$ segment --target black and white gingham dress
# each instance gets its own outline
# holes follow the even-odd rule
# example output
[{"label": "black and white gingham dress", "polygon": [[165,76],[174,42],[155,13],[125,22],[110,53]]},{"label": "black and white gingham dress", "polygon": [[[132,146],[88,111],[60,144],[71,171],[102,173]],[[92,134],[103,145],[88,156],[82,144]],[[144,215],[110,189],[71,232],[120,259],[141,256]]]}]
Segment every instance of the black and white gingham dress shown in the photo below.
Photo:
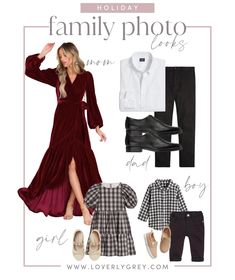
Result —
[{"label": "black and white gingham dress", "polygon": [[164,227],[169,225],[171,212],[175,211],[179,212],[183,211],[187,211],[187,207],[186,205],[179,186],[170,179],[157,179],[155,182],[149,185],[146,192],[139,212],[138,219],[144,221],[148,221],[148,225],[152,228],[158,230],[162,230]]},{"label": "black and white gingham dress", "polygon": [[[118,256],[135,255],[135,249],[134,242],[132,237],[130,223],[127,215],[126,208],[134,208],[137,203],[137,199],[136,194],[132,188],[126,184],[120,183],[112,184],[104,183],[100,183],[92,186],[88,191],[85,198],[85,202],[88,208],[95,208],[90,231],[94,229],[98,229],[101,235],[101,255],[106,256]],[[88,254],[89,243],[89,239],[88,241],[86,251]]]}]

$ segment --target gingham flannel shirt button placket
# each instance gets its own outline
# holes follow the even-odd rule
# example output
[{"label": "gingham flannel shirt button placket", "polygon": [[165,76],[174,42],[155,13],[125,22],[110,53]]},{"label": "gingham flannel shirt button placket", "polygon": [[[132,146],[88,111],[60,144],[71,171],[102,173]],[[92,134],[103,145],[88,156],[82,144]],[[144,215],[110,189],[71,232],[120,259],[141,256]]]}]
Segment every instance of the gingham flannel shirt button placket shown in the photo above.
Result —
[{"label": "gingham flannel shirt button placket", "polygon": [[164,224],[165,215],[164,206],[164,192],[161,186],[161,193],[160,191],[161,197],[161,207],[163,215],[162,213],[161,225],[162,224]]}]

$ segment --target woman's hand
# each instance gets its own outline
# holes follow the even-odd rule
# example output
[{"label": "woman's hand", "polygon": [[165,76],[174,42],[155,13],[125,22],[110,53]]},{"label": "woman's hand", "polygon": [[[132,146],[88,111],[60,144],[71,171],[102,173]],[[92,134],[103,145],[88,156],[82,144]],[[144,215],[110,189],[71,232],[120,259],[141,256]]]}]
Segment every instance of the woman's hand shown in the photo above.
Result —
[{"label": "woman's hand", "polygon": [[39,59],[43,58],[47,54],[51,51],[54,46],[55,43],[47,43],[44,47],[41,52],[38,56]]},{"label": "woman's hand", "polygon": [[105,134],[103,133],[99,127],[98,125],[96,128],[96,132],[100,137],[100,141],[103,142],[104,141],[105,143],[106,139],[107,139]]}]

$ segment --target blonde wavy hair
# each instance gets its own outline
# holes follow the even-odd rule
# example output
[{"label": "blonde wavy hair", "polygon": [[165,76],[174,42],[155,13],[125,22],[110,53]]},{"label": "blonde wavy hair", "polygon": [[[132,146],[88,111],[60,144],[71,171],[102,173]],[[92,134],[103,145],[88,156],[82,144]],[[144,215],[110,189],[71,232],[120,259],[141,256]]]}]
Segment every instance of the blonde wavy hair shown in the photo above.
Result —
[{"label": "blonde wavy hair", "polygon": [[72,55],[73,62],[73,66],[76,73],[79,74],[83,72],[84,70],[85,65],[83,61],[81,60],[79,56],[79,52],[77,48],[73,43],[69,42],[65,43],[64,43],[58,48],[57,53],[57,59],[59,63],[56,69],[60,83],[59,89],[60,91],[60,98],[64,98],[67,97],[67,94],[65,90],[66,80],[67,74],[67,70],[62,64],[59,57],[59,50],[61,50],[62,49],[65,53],[66,54],[68,53]]}]

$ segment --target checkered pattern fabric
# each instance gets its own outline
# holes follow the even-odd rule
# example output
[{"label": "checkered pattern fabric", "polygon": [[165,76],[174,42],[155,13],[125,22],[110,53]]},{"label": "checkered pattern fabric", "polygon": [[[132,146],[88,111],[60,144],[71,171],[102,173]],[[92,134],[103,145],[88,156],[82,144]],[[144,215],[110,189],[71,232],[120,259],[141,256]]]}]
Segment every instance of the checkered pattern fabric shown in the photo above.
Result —
[{"label": "checkered pattern fabric", "polygon": [[174,211],[178,212],[183,211],[187,211],[187,207],[186,205],[179,186],[170,179],[165,180],[159,179],[153,183],[149,185],[146,192],[139,212],[138,219],[144,221],[148,221],[148,225],[152,228],[157,230],[161,230],[170,223],[170,214]]},{"label": "checkered pattern fabric", "polygon": [[[130,225],[126,210],[126,208],[134,208],[137,203],[137,199],[136,194],[131,187],[123,183],[117,184],[110,184],[100,183],[92,186],[88,191],[85,198],[85,202],[87,207],[95,209],[93,216],[90,232],[94,229],[98,229],[101,235],[101,255],[106,256],[120,256],[133,255],[136,253]],[[86,251],[88,255],[89,247],[89,240],[88,241]]]}]

